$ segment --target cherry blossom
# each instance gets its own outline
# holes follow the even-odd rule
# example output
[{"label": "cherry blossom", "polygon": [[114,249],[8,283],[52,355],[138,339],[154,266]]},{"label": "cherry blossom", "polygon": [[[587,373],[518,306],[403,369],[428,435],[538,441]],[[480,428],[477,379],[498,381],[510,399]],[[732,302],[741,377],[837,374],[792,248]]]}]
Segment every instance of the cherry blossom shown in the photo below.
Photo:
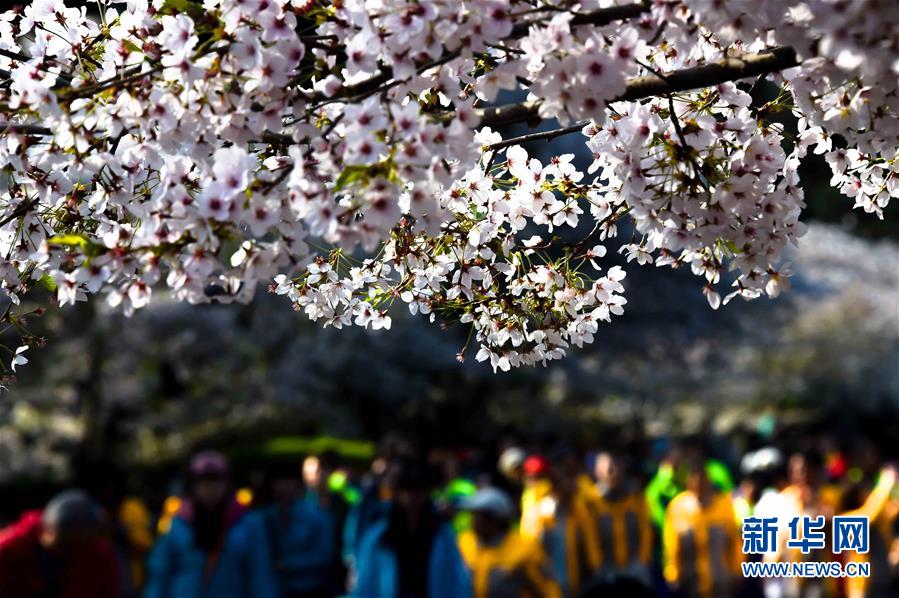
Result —
[{"label": "cherry blossom", "polygon": [[[713,309],[737,298],[774,297],[790,287],[784,249],[802,239],[804,198],[798,168],[809,153],[822,155],[832,169],[831,183],[858,208],[879,215],[899,190],[899,77],[897,17],[888,0],[762,0],[752,3],[707,0],[595,1],[550,4],[528,0],[346,0],[342,2],[207,0],[96,3],[89,8],[52,0],[37,0],[0,18],[0,157],[7,180],[0,198],[0,288],[15,307],[34,286],[46,287],[59,307],[99,295],[128,314],[165,295],[191,303],[251,301],[261,283],[289,300],[297,311],[325,326],[388,329],[402,307],[437,324],[468,327],[470,341],[459,351],[500,371],[554,360],[600,337],[600,325],[624,311],[627,267],[688,268]],[[581,153],[537,152],[534,143],[565,135],[577,140]],[[779,112],[794,114],[800,127],[795,140],[772,116]],[[504,138],[509,123],[543,124],[551,128]],[[766,81],[780,89],[776,98],[761,105],[752,91]],[[26,337],[23,314],[10,309],[8,321]],[[25,343],[10,354],[12,371],[24,362]]]}]

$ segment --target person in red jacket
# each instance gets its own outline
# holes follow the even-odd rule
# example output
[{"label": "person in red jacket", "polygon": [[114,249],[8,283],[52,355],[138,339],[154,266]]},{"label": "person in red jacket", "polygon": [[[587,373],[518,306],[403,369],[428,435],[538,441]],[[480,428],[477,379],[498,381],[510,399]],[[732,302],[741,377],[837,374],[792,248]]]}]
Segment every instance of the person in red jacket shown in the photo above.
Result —
[{"label": "person in red jacket", "polygon": [[49,502],[44,510],[27,512],[16,523],[0,531],[0,595],[21,598],[118,598],[118,566],[114,550],[109,541],[100,536],[100,510],[86,494],[78,490],[69,490],[58,495]]}]

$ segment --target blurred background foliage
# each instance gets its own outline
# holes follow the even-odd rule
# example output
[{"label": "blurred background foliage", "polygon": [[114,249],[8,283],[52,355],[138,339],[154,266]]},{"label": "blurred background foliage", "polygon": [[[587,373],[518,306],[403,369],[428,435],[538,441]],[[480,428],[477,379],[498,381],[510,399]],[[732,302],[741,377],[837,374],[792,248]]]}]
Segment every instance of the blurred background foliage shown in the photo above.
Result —
[{"label": "blurred background foliage", "polygon": [[[327,447],[362,460],[374,450],[371,442],[396,429],[437,444],[487,443],[506,436],[557,437],[596,442],[606,434],[724,433],[782,422],[836,421],[887,440],[899,430],[899,202],[894,201],[883,220],[850,208],[853,203],[828,185],[830,173],[823,160],[810,156],[802,170],[810,231],[791,256],[794,289],[774,300],[736,301],[713,312],[701,292],[702,282],[688,272],[627,264],[625,315],[601,327],[593,344],[545,367],[494,374],[486,364],[476,363],[470,346],[464,364],[455,360],[468,334],[467,327],[431,325],[421,318],[395,313],[391,332],[321,329],[293,311],[285,300],[260,291],[253,304],[192,306],[174,303],[159,292],[151,305],[128,319],[99,301],[51,311],[34,323],[34,332],[48,338],[47,347],[28,351],[30,362],[0,396],[0,483],[8,488],[62,481],[80,469],[112,464],[138,471],[171,470],[199,445],[229,446],[240,455],[319,452]],[[565,138],[541,147],[540,157],[575,150],[579,141]],[[611,256],[608,263],[624,263],[620,256]]]}]

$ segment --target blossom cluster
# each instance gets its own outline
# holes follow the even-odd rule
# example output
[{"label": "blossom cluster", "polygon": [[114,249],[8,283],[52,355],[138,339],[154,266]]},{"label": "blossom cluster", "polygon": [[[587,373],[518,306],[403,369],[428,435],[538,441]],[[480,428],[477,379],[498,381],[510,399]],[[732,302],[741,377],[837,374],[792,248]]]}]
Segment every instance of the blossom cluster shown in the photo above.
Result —
[{"label": "blossom cluster", "polygon": [[899,193],[899,33],[899,18],[894,3],[887,0],[809,0],[797,2],[766,0],[751,3],[687,0],[683,6],[685,13],[693,15],[725,42],[763,39],[774,43],[793,46],[804,60],[801,65],[783,73],[792,95],[800,125],[800,156],[812,145],[815,153],[824,155],[833,172],[831,184],[856,202],[854,206],[881,217],[889,199]]},{"label": "blossom cluster", "polygon": [[[593,342],[600,322],[622,312],[624,271],[600,262],[624,218],[640,236],[612,247],[640,263],[691,267],[701,277],[711,305],[721,302],[715,286],[728,268],[737,272],[733,296],[777,295],[789,274],[780,251],[802,234],[798,163],[810,146],[834,167],[834,184],[866,210],[880,212],[897,187],[896,16],[867,14],[883,2],[765,1],[745,15],[746,4],[695,0],[540,2],[529,0],[134,0],[68,7],[60,0],[37,0],[0,18],[0,157],[6,187],[0,196],[0,288],[14,305],[33,287],[45,286],[61,306],[99,294],[128,314],[147,305],[160,290],[188,303],[250,301],[261,282],[290,297],[296,308],[327,325],[390,328],[389,306],[397,300],[436,321],[469,324],[481,359],[500,369],[560,358],[570,346]],[[788,155],[780,127],[769,123],[744,86],[717,82],[658,97],[631,95],[634,81],[767,50],[777,44],[795,44],[801,63],[773,78],[786,89],[777,105],[800,116],[801,138]],[[542,163],[521,145],[498,134],[507,112],[526,122],[555,119],[574,132],[583,129],[594,166],[582,172],[570,154]],[[524,103],[496,107],[505,90],[528,96]],[[11,353],[12,368],[25,364],[28,341]],[[21,315],[10,309],[2,320],[26,333]]]},{"label": "blossom cluster", "polygon": [[[601,201],[596,185],[581,185],[584,175],[572,165],[572,153],[554,157],[545,165],[517,145],[501,151],[506,159],[495,166],[479,167],[470,169],[441,196],[440,205],[452,216],[436,234],[416,231],[410,220],[403,219],[393,231],[379,258],[358,262],[339,250],[310,264],[298,281],[279,276],[274,292],[284,294],[313,319],[338,327],[352,324],[389,329],[391,322],[387,307],[397,299],[406,304],[411,312],[467,323],[480,347],[477,360],[489,360],[495,370],[562,358],[567,348],[592,342],[600,323],[623,313],[623,270],[617,266],[604,270],[597,262],[607,251],[603,245],[586,246],[588,238],[554,248],[559,255],[544,253],[550,233],[577,229],[586,201]],[[486,141],[500,138],[487,129],[478,137]],[[525,231],[546,231],[523,239]]]},{"label": "blossom cluster", "polygon": [[599,179],[607,181],[602,190],[603,202],[593,208],[598,218],[604,217],[610,203],[626,205],[642,239],[621,246],[628,260],[677,267],[689,265],[694,273],[707,279],[704,291],[711,306],[716,309],[722,301],[715,286],[726,269],[737,270],[735,289],[724,298],[725,303],[737,295],[749,300],[765,293],[773,297],[787,284],[788,269],[780,263],[781,251],[805,232],[799,218],[804,203],[797,172],[799,161],[797,154],[786,157],[778,127],[758,120],[750,111],[751,97],[730,82],[667,100],[657,99],[644,103],[616,104],[618,119],[602,127],[588,126],[589,144],[595,159],[588,172],[599,170]]}]

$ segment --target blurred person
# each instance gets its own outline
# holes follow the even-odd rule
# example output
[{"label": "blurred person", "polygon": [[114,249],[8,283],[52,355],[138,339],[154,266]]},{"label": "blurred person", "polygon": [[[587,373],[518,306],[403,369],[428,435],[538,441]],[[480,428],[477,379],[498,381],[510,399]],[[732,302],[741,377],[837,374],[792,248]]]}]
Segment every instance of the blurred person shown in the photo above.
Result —
[{"label": "blurred person", "polygon": [[540,517],[539,508],[540,502],[550,494],[552,486],[549,474],[549,461],[541,455],[531,455],[526,457],[522,465],[523,484],[520,507],[521,514],[520,529],[523,536],[533,538],[538,538],[540,531]]},{"label": "blurred person", "polygon": [[[784,528],[778,537],[779,542],[777,552],[766,556],[765,560],[775,562],[824,562],[834,560],[830,549],[813,549],[804,555],[799,548],[790,548],[786,545],[788,537],[785,526],[795,518],[805,516],[811,517],[824,516],[828,523],[838,511],[841,500],[841,491],[839,486],[827,482],[824,460],[820,452],[812,448],[792,453],[787,461],[787,484],[780,493],[778,521]],[[771,598],[777,598],[781,596],[814,597],[827,595],[838,591],[833,579],[784,577],[765,580],[765,594]]]},{"label": "blurred person", "polygon": [[596,522],[600,554],[601,572],[606,578],[629,576],[646,585],[651,586],[651,567],[653,543],[653,532],[644,495],[640,488],[628,474],[626,464],[621,455],[610,452],[601,452],[595,457],[594,472],[596,482],[590,493],[590,506]]},{"label": "blurred person", "polygon": [[780,473],[783,463],[782,453],[775,447],[764,447],[753,451],[747,452],[741,461],[740,468],[744,477],[735,489],[732,494],[737,522],[741,524],[744,519],[755,515],[758,507],[765,501],[774,500],[782,488],[782,477]]},{"label": "blurred person", "polygon": [[501,485],[509,494],[512,499],[520,504],[520,500],[524,485],[524,471],[523,467],[527,454],[521,447],[513,446],[504,449],[500,454],[497,464],[497,470],[502,476],[499,481]]},{"label": "blurred person", "polygon": [[824,462],[819,452],[812,450],[792,454],[788,461],[788,476],[789,484],[783,491],[784,496],[793,501],[799,514],[815,516],[820,515],[830,518],[835,514],[841,499],[839,486],[827,482]]},{"label": "blurred person", "polygon": [[351,481],[347,469],[343,466],[341,456],[335,450],[327,450],[318,455],[310,455],[303,463],[304,480],[307,490],[314,490],[324,502],[335,497],[340,497],[343,503],[350,506],[358,503],[361,498],[359,490]]},{"label": "blurred person", "polygon": [[474,495],[477,490],[477,485],[462,475],[460,462],[458,457],[450,451],[434,451],[431,456],[432,465],[436,467],[440,473],[440,485],[434,495],[435,501],[440,513],[451,520],[454,531],[458,534],[471,528],[471,514],[459,508],[460,501],[467,497]]},{"label": "blurred person", "polygon": [[122,544],[126,552],[131,580],[134,588],[139,591],[146,582],[145,562],[155,539],[151,514],[142,499],[136,496],[125,496],[119,506],[117,516],[117,524],[122,533]]},{"label": "blurred person", "polygon": [[458,541],[461,554],[472,575],[475,598],[500,598],[509,597],[532,598],[559,598],[562,592],[551,576],[546,555],[538,542],[533,539],[525,538],[510,528],[514,512],[513,504],[507,495],[497,488],[487,487],[460,501],[460,508],[472,514],[472,529],[460,534]]},{"label": "blurred person", "polygon": [[0,596],[14,598],[118,598],[120,594],[118,575],[119,565],[112,544],[100,534],[101,516],[99,507],[81,490],[69,490],[58,495],[47,503],[45,510],[28,512],[16,523],[0,532]]},{"label": "blurred person", "polygon": [[[786,483],[782,452],[776,448],[768,446],[747,453],[740,462],[743,479],[732,494],[737,525],[741,528],[746,517],[775,518],[777,523],[776,546],[784,545],[788,538],[789,528],[789,520],[782,515],[787,507],[781,492]],[[748,578],[743,581],[740,598],[748,598],[760,596],[778,596],[783,584],[783,578]],[[749,562],[773,561],[773,554],[744,554],[744,559]]]},{"label": "blurred person", "polygon": [[305,498],[308,503],[326,515],[329,520],[331,531],[331,539],[329,545],[331,558],[330,567],[331,589],[338,593],[342,592],[346,582],[347,572],[343,557],[345,550],[344,545],[345,539],[344,532],[350,511],[359,499],[358,495],[348,482],[344,473],[339,471],[339,456],[333,451],[326,451],[319,455],[310,455],[304,460],[302,469],[304,482],[306,489]]},{"label": "blurred person", "polygon": [[683,491],[683,485],[677,478],[677,469],[680,464],[681,454],[674,448],[660,460],[655,473],[648,483],[644,491],[647,503],[653,523],[660,529],[664,526],[665,512],[672,499]]},{"label": "blurred person", "polygon": [[357,553],[355,584],[351,595],[360,598],[468,598],[472,596],[471,580],[456,544],[456,539],[451,527],[439,518],[429,497],[432,487],[426,466],[413,460],[399,463],[393,483],[393,495],[387,516],[374,524],[364,535]]},{"label": "blurred person", "polygon": [[149,510],[141,498],[127,492],[126,471],[113,461],[103,459],[78,464],[79,472],[76,477],[83,481],[89,494],[96,499],[101,510],[101,532],[111,541],[120,561],[119,582],[120,592],[123,598],[130,598],[138,596],[145,582],[145,561],[154,540],[152,521]]},{"label": "blurred person", "polygon": [[534,536],[523,534],[527,537],[535,537],[539,540],[547,555],[553,575],[565,598],[576,597],[582,586],[597,574],[600,564],[600,554],[596,522],[590,509],[588,496],[583,492],[580,482],[580,471],[577,460],[563,456],[554,460],[550,470],[550,487],[549,494],[540,499],[535,506],[535,523]]},{"label": "blurred person", "polygon": [[706,470],[706,474],[714,488],[722,492],[731,492],[734,488],[734,481],[729,469],[723,462],[705,455],[699,440],[692,438],[684,441],[681,446],[674,447],[659,463],[656,473],[646,486],[645,493],[652,521],[660,530],[664,524],[666,509],[671,500],[685,489],[686,472],[683,465],[697,459],[702,459]]},{"label": "blurred person", "polygon": [[386,516],[390,507],[392,495],[390,479],[394,472],[397,463],[400,459],[412,457],[415,448],[406,440],[396,434],[386,434],[380,443],[378,454],[372,462],[368,474],[363,478],[360,488],[360,499],[349,512],[344,528],[343,551],[344,560],[350,564],[354,562],[362,539],[370,528]]},{"label": "blurred person", "polygon": [[728,494],[716,491],[709,479],[704,460],[694,459],[685,464],[686,489],[675,497],[668,505],[663,531],[664,573],[665,578],[679,596],[705,598],[728,598],[736,595],[741,577],[742,545],[732,502]]},{"label": "blurred person", "polygon": [[234,499],[231,492],[227,462],[222,454],[214,451],[203,451],[190,460],[188,494],[181,502],[179,510],[171,521],[169,531],[158,539],[151,552],[148,564],[148,582],[145,592],[145,598],[194,598],[198,596],[214,596],[218,598],[277,598],[277,584],[272,566],[264,524],[260,515],[249,511]]},{"label": "blurred person", "polygon": [[885,466],[880,471],[874,484],[860,482],[851,486],[842,496],[840,516],[856,516],[867,517],[870,523],[869,534],[869,549],[866,554],[855,551],[842,552],[839,556],[846,562],[859,563],[870,563],[870,576],[846,578],[842,590],[847,598],[863,598],[867,596],[886,596],[890,594],[891,577],[890,573],[889,552],[893,534],[893,530],[899,505],[891,498],[897,485],[897,472],[894,466]]},{"label": "blurred person", "polygon": [[335,545],[334,520],[316,501],[304,500],[299,466],[288,463],[271,466],[267,482],[267,488],[272,503],[261,509],[269,546],[270,555],[278,578],[280,594],[283,598],[328,598],[342,593],[342,580],[335,579],[335,559],[340,557]]}]

